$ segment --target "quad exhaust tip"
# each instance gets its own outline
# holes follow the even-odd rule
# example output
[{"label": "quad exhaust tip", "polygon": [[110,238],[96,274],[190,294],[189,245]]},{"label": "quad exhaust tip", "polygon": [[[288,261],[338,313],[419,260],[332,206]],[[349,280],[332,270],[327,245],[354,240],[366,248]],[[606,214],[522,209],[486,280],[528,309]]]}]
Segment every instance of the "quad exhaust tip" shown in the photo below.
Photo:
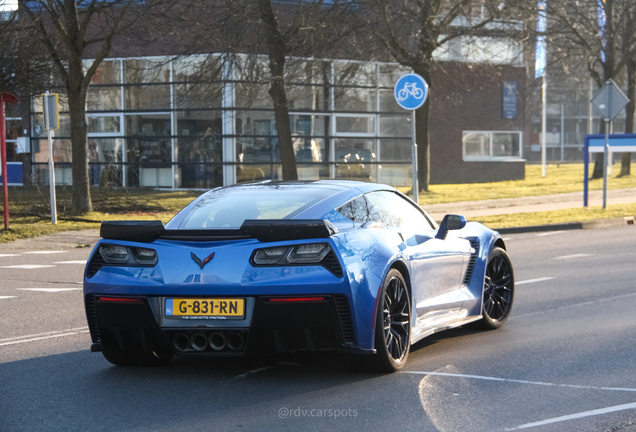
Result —
[{"label": "quad exhaust tip", "polygon": [[189,348],[190,344],[190,340],[189,340],[188,336],[182,333],[178,333],[174,335],[173,340],[173,344],[177,350],[181,351],[185,351]]},{"label": "quad exhaust tip", "polygon": [[240,333],[234,332],[230,332],[229,334],[228,332],[226,339],[227,345],[230,349],[235,350],[240,350],[243,346],[244,342],[243,338]]},{"label": "quad exhaust tip", "polygon": [[203,351],[207,348],[208,344],[208,338],[204,335],[201,333],[195,333],[190,336],[190,340],[189,340],[191,347],[197,351]]},{"label": "quad exhaust tip", "polygon": [[208,339],[209,341],[209,345],[215,350],[219,351],[224,349],[226,345],[226,340],[225,336],[221,333],[217,332],[212,332],[214,333],[211,333]]},{"label": "quad exhaust tip", "polygon": [[234,351],[241,351],[245,346],[245,339],[242,332],[231,331],[227,333],[218,331],[208,334],[199,332],[193,333],[189,335],[184,333],[176,333],[173,337],[172,342],[175,349],[182,352],[193,350],[200,352],[204,351],[209,347],[216,351],[221,351],[227,349]]}]

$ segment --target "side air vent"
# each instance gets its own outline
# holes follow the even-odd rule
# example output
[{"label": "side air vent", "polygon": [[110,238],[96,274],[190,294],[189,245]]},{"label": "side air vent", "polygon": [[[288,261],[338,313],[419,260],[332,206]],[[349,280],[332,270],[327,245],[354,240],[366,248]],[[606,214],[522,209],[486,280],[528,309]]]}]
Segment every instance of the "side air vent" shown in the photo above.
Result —
[{"label": "side air vent", "polygon": [[342,295],[334,295],[333,298],[337,313],[339,322],[342,339],[344,343],[355,343],[355,338],[349,302],[346,296]]},{"label": "side air vent", "polygon": [[471,255],[467,267],[466,273],[463,282],[464,286],[469,284],[473,274],[477,258],[479,251],[479,243],[475,240],[470,240],[471,247],[475,251],[471,253]]},{"label": "side air vent", "polygon": [[339,262],[332,249],[323,259],[320,263],[321,265],[332,273],[339,278],[343,277],[343,272]]},{"label": "side air vent", "polygon": [[96,252],[93,256],[88,266],[87,271],[87,277],[90,278],[96,274],[99,270],[102,267],[106,264],[100,252],[96,250]]},{"label": "side air vent", "polygon": [[91,294],[86,297],[87,310],[89,329],[91,336],[92,340],[96,342],[100,341],[99,329],[97,319],[95,307],[95,297]]}]

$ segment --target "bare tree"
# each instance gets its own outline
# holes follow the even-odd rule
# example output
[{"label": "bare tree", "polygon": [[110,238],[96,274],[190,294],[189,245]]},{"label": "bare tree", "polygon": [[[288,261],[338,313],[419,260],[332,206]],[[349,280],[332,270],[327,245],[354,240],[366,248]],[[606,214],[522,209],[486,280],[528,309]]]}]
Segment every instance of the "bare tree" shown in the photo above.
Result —
[{"label": "bare tree", "polygon": [[[147,18],[152,8],[166,8],[167,1],[155,0],[144,3],[130,0],[93,0],[82,2],[71,0],[18,0],[18,22],[24,26],[33,28],[44,50],[46,57],[63,83],[68,101],[71,131],[73,192],[72,203],[73,213],[80,214],[92,211],[92,205],[88,173],[86,105],[87,94],[91,79],[101,63],[111,52],[115,38],[136,24],[143,18]],[[91,59],[89,63],[85,64],[85,59]]]},{"label": "bare tree", "polygon": [[[596,83],[600,87],[609,79],[620,81],[621,74],[627,71],[629,99],[634,100],[634,84],[628,84],[634,81],[636,65],[632,60],[636,60],[636,35],[634,31],[636,8],[634,2],[615,0],[605,0],[601,2],[594,0],[557,0],[547,2],[548,29],[546,35],[551,58],[566,74],[582,67]],[[604,154],[597,154],[592,178],[601,178],[603,172]],[[634,123],[634,107],[633,102],[627,108],[626,131],[633,131]],[[631,154],[624,153],[622,162],[621,175],[630,175]],[[605,131],[605,123],[601,122],[601,133]]]},{"label": "bare tree", "polygon": [[[360,10],[352,12],[349,17],[363,27],[368,35],[384,49],[394,61],[413,70],[427,81],[432,95],[435,87],[431,73],[438,62],[432,53],[450,43],[458,37],[475,34],[508,12],[509,8],[505,2],[498,1],[452,0],[397,0],[359,0]],[[428,191],[430,180],[429,114],[431,107],[430,96],[423,106],[416,111],[416,140],[418,144],[419,186],[421,191]],[[362,42],[357,45],[367,49]]]}]

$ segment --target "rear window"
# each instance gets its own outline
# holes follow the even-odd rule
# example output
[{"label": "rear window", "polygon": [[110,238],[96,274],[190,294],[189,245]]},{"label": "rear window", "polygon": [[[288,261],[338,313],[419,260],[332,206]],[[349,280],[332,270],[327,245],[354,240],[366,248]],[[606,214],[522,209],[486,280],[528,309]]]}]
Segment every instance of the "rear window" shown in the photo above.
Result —
[{"label": "rear window", "polygon": [[327,188],[314,188],[303,185],[252,185],[217,190],[207,193],[186,216],[179,229],[222,228],[239,228],[246,219],[283,219],[290,218],[316,203],[337,192],[338,190]]}]

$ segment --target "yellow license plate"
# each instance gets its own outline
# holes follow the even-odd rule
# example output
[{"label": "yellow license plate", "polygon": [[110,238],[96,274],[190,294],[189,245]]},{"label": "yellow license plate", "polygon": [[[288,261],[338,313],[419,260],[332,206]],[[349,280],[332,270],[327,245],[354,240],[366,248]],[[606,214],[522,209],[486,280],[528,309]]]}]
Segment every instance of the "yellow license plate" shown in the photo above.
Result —
[{"label": "yellow license plate", "polygon": [[244,317],[244,299],[230,299],[226,298],[218,299],[186,299],[171,298],[166,299],[165,316],[188,316],[211,317]]}]

